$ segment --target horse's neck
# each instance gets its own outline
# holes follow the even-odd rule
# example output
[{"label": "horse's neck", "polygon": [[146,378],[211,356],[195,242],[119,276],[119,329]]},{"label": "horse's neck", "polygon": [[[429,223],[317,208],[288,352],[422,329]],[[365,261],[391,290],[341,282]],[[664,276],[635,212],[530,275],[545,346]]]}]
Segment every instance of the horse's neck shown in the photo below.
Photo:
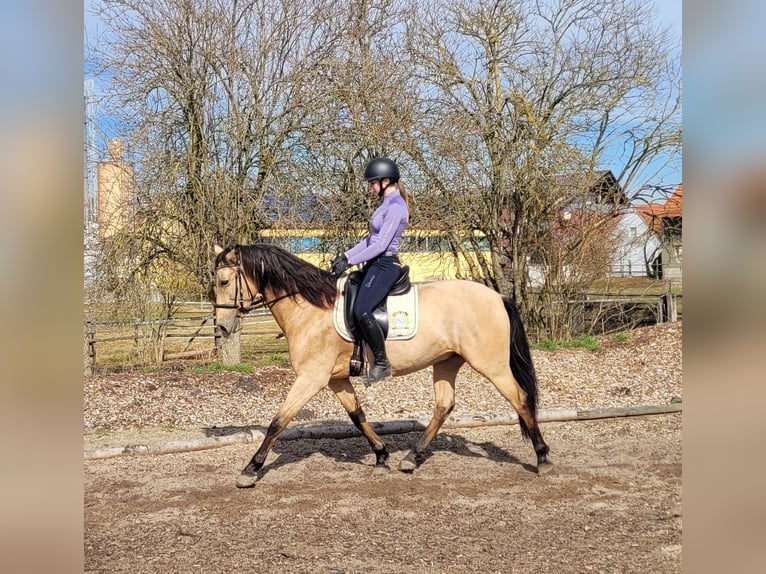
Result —
[{"label": "horse's neck", "polygon": [[295,297],[283,297],[283,293],[275,293],[269,290],[264,294],[267,301],[278,300],[270,308],[272,315],[280,328],[285,335],[289,337],[289,332],[298,325],[302,324],[305,320],[304,316],[311,306],[299,295]]}]

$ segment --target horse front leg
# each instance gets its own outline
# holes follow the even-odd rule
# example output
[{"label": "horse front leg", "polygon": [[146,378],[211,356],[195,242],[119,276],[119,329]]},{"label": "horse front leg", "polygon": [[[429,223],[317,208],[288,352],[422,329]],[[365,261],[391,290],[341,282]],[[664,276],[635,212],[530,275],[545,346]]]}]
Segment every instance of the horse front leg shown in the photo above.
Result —
[{"label": "horse front leg", "polygon": [[266,435],[257,451],[248,464],[243,470],[236,483],[237,488],[249,488],[254,486],[258,479],[258,473],[262,468],[269,452],[278,436],[288,425],[309,400],[327,385],[327,379],[322,380],[315,377],[307,377],[299,375],[269,426]]},{"label": "horse front leg", "polygon": [[375,432],[367,421],[366,416],[359,402],[354,389],[348,378],[330,381],[329,385],[347,412],[352,422],[368,441],[376,457],[376,461],[373,473],[378,474],[387,473],[390,469],[388,464],[389,454],[388,450],[385,444]]},{"label": "horse front leg", "polygon": [[457,373],[464,362],[463,358],[457,355],[453,356],[443,361],[434,364],[433,371],[435,402],[433,415],[428,425],[412,450],[400,461],[399,470],[405,472],[411,472],[415,470],[422,460],[428,446],[438,432],[453,409],[455,404],[455,391],[454,386]]}]

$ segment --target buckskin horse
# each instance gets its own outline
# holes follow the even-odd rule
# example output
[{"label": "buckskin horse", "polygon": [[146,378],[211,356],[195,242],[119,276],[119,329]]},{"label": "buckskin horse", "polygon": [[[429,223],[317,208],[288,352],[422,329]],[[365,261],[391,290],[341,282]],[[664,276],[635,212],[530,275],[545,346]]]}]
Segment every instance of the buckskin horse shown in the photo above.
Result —
[{"label": "buckskin horse", "polygon": [[[237,480],[239,489],[254,486],[270,450],[278,436],[311,398],[328,385],[343,405],[353,423],[369,442],[376,458],[374,472],[388,472],[389,451],[367,421],[350,380],[349,360],[354,346],[338,334],[333,321],[333,305],[338,295],[337,278],[328,271],[321,269],[274,245],[254,244],[223,247],[215,245],[215,310],[216,322],[224,337],[240,329],[240,316],[255,308],[267,307],[285,335],[296,379],[270,425],[260,446]],[[463,280],[445,280],[418,284],[419,324],[416,334],[407,341],[387,341],[386,346],[394,377],[412,373],[432,365],[435,402],[432,418],[413,448],[400,462],[398,470],[410,472],[416,469],[431,442],[454,407],[456,374],[465,362],[491,382],[517,412],[522,436],[531,441],[536,454],[538,475],[549,471],[553,465],[548,459],[549,448],[543,438],[537,422],[537,379],[520,313],[512,300],[479,283]]]}]

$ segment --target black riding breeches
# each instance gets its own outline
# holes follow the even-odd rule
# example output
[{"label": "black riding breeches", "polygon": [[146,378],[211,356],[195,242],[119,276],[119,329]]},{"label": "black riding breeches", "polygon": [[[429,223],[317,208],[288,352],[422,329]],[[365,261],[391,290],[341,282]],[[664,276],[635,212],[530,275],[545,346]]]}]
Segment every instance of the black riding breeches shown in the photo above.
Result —
[{"label": "black riding breeches", "polygon": [[399,277],[401,266],[397,255],[390,256],[382,255],[366,264],[364,268],[364,276],[356,297],[353,311],[354,319],[357,323],[363,314],[372,312],[384,299]]}]

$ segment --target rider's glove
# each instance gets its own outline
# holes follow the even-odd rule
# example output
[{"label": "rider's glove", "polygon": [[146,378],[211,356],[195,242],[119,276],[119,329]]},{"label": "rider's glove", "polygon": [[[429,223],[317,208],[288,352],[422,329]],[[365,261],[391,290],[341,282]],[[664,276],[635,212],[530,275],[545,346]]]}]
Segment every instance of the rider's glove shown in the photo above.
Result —
[{"label": "rider's glove", "polygon": [[341,276],[349,267],[348,257],[344,254],[340,254],[334,259],[331,264],[331,272],[337,277]]}]

